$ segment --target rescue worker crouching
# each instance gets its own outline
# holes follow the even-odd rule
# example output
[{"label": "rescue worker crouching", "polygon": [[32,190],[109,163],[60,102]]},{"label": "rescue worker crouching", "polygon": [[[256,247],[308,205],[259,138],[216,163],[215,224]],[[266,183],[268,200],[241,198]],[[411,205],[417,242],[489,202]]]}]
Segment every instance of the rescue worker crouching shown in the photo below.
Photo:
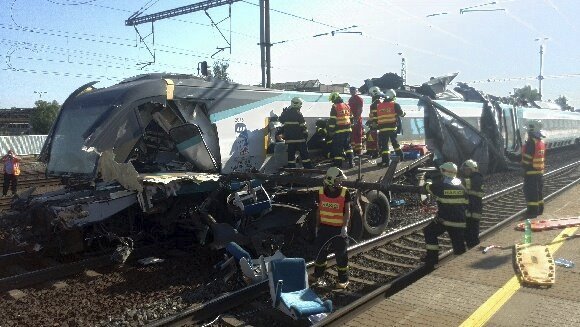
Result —
[{"label": "rescue worker crouching", "polygon": [[469,203],[465,212],[466,220],[465,240],[468,249],[475,247],[480,243],[479,236],[480,224],[480,220],[482,216],[483,206],[482,199],[484,195],[483,180],[483,175],[479,173],[477,161],[469,159],[464,162],[461,167],[462,182],[465,188]]},{"label": "rescue worker crouching", "polygon": [[528,138],[522,149],[522,166],[524,170],[524,181],[523,190],[527,205],[526,216],[527,219],[533,219],[543,214],[544,207],[543,190],[543,177],[545,166],[545,153],[546,149],[545,144],[541,139],[545,136],[541,130],[542,126],[542,122],[538,120],[531,120],[528,124]]},{"label": "rescue worker crouching", "polygon": [[291,101],[291,106],[283,111],[279,120],[282,125],[282,135],[288,147],[288,168],[296,168],[296,152],[299,152],[303,167],[308,169],[312,167],[307,145],[307,141],[308,135],[306,123],[302,114],[300,111],[303,103],[302,99],[298,97],[294,97]]},{"label": "rescue worker crouching", "polygon": [[404,117],[405,115],[399,104],[395,102],[396,94],[394,90],[390,89],[385,92],[385,100],[377,104],[375,111],[371,110],[371,114],[373,122],[379,132],[379,144],[382,160],[382,164],[388,166],[390,162],[389,154],[390,155],[388,142],[391,141],[393,148],[402,162],[404,159],[404,155],[397,140],[397,117]]},{"label": "rescue worker crouching", "polygon": [[316,248],[318,252],[316,257],[314,274],[312,282],[316,283],[323,274],[326,269],[328,252],[328,247],[331,243],[335,253],[338,271],[338,283],[335,287],[345,289],[348,284],[348,261],[347,250],[348,242],[347,227],[350,217],[350,213],[351,195],[347,188],[341,186],[341,181],[346,179],[344,173],[339,169],[335,167],[330,167],[327,171],[323,181],[324,186],[319,189],[318,199],[316,243]]},{"label": "rescue worker crouching", "polygon": [[435,197],[438,206],[438,210],[435,219],[423,229],[426,246],[426,256],[421,259],[429,266],[433,266],[438,263],[439,250],[438,237],[446,231],[447,231],[450,237],[454,254],[458,255],[462,254],[466,251],[465,242],[465,230],[466,226],[465,215],[465,210],[468,203],[465,190],[460,181],[456,176],[457,172],[457,167],[454,163],[446,162],[439,167],[443,177],[440,181],[433,183],[428,181],[425,185],[425,191]]},{"label": "rescue worker crouching", "polygon": [[350,168],[354,167],[353,156],[353,151],[351,145],[351,135],[352,131],[351,126],[351,112],[350,108],[343,100],[337,92],[332,92],[329,96],[329,101],[333,103],[330,113],[330,117],[327,128],[328,135],[332,140],[331,156],[333,159],[333,166],[341,169],[343,161],[346,157],[348,167]]}]

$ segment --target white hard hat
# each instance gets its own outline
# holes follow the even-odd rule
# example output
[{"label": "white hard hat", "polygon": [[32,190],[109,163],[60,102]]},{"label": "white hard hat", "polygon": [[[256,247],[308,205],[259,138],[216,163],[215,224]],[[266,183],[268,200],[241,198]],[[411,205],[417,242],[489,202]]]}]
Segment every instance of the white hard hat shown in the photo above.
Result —
[{"label": "white hard hat", "polygon": [[447,177],[454,178],[456,177],[457,173],[457,167],[454,163],[450,162],[444,162],[439,168],[442,174]]},{"label": "white hard hat", "polygon": [[302,107],[303,101],[300,97],[294,97],[291,101],[291,108],[301,109],[300,108]]},{"label": "white hard hat", "polygon": [[472,171],[476,171],[478,170],[478,166],[477,162],[471,159],[468,160],[467,160],[462,164],[462,168],[468,168],[474,170]]},{"label": "white hard hat", "polygon": [[385,93],[385,97],[388,99],[394,99],[396,96],[396,92],[392,89],[388,89]]},{"label": "white hard hat", "polygon": [[369,94],[372,96],[377,96],[381,94],[381,91],[379,87],[375,86],[374,86],[369,89]]},{"label": "white hard hat", "polygon": [[323,181],[325,185],[332,186],[338,186],[341,181],[346,180],[346,177],[343,172],[339,168],[335,167],[330,167],[327,171]]}]

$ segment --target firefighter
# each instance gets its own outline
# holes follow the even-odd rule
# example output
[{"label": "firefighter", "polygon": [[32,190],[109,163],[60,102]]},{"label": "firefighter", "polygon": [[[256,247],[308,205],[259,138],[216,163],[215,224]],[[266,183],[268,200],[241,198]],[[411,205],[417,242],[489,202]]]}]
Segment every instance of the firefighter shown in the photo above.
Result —
[{"label": "firefighter", "polygon": [[352,129],[351,128],[351,112],[350,108],[343,100],[337,92],[332,92],[329,96],[329,100],[333,103],[330,114],[330,118],[328,122],[328,135],[332,140],[331,154],[333,161],[333,167],[342,168],[343,161],[346,156],[348,168],[352,168],[354,166],[353,159],[353,151],[350,142]]},{"label": "firefighter", "polygon": [[282,132],[285,142],[288,146],[288,168],[296,168],[296,152],[299,152],[303,167],[308,169],[313,167],[309,155],[308,148],[306,143],[308,135],[306,123],[302,114],[300,111],[303,103],[302,99],[298,97],[294,97],[289,108],[284,109],[280,117],[280,123],[283,125]]},{"label": "firefighter", "polygon": [[390,89],[385,92],[385,100],[377,104],[376,112],[371,112],[374,125],[379,130],[379,143],[383,165],[389,165],[390,158],[389,157],[390,152],[389,151],[388,141],[390,140],[394,149],[402,162],[403,158],[403,153],[397,140],[397,118],[406,116],[399,104],[395,102],[396,94],[394,90]]},{"label": "firefighter", "polygon": [[522,149],[522,164],[524,171],[524,184],[523,186],[524,194],[527,204],[526,219],[532,219],[543,214],[544,205],[543,194],[543,176],[545,165],[545,152],[546,148],[544,143],[541,138],[545,137],[541,129],[543,123],[539,120],[530,120],[528,123],[528,138]]},{"label": "firefighter", "polygon": [[369,125],[369,130],[366,136],[365,144],[366,148],[366,154],[374,158],[378,158],[378,135],[377,126],[373,122],[373,115],[375,115],[378,104],[381,103],[381,98],[385,96],[377,86],[369,88],[369,93],[372,98],[372,103],[370,106],[369,120],[367,122],[368,127]]},{"label": "firefighter", "polygon": [[312,282],[317,283],[318,279],[323,275],[326,268],[328,252],[328,246],[332,245],[336,258],[338,270],[338,281],[337,288],[346,288],[348,284],[348,261],[347,250],[348,242],[347,227],[350,217],[351,194],[346,187],[342,187],[341,182],[347,178],[340,169],[335,167],[330,167],[327,171],[323,181],[324,186],[319,189],[316,231],[316,248],[318,252],[316,257],[314,274]]},{"label": "firefighter", "polygon": [[435,197],[438,207],[438,211],[434,220],[423,229],[425,240],[427,253],[423,260],[428,266],[433,266],[438,263],[438,255],[439,251],[438,236],[447,231],[450,237],[454,254],[459,255],[466,251],[465,242],[465,229],[466,225],[465,216],[465,210],[468,203],[466,195],[465,189],[461,184],[461,180],[456,178],[457,170],[457,166],[451,162],[446,162],[439,167],[442,177],[438,182],[433,183],[429,181],[425,183],[425,191]]},{"label": "firefighter", "polygon": [[362,141],[363,131],[362,118],[363,100],[357,93],[357,87],[350,87],[350,92],[351,96],[348,101],[349,106],[353,117],[352,124],[352,138],[351,142],[355,155],[362,155]]},{"label": "firefighter", "polygon": [[479,236],[479,227],[483,209],[483,204],[482,199],[484,195],[483,184],[483,175],[479,173],[477,161],[469,159],[464,162],[461,167],[462,183],[465,188],[469,203],[465,212],[466,222],[465,238],[466,244],[468,249],[475,247],[480,243]]}]

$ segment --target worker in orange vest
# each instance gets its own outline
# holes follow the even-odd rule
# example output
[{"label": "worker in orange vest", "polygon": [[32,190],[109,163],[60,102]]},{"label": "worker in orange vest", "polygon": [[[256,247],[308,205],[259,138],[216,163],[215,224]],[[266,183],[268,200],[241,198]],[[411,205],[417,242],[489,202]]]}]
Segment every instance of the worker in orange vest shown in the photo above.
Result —
[{"label": "worker in orange vest", "polygon": [[522,166],[524,170],[524,182],[523,189],[525,198],[527,203],[526,218],[531,219],[543,214],[544,207],[543,190],[543,175],[545,167],[545,153],[546,147],[541,138],[546,137],[541,130],[543,123],[539,120],[530,120],[528,123],[528,138],[522,149]]},{"label": "worker in orange vest", "polygon": [[399,104],[395,102],[396,94],[394,90],[390,89],[385,92],[385,100],[377,105],[376,111],[372,117],[374,126],[378,127],[379,133],[379,143],[383,165],[389,165],[390,159],[390,154],[388,142],[390,141],[395,151],[399,157],[401,162],[404,158],[403,153],[397,140],[397,121],[398,117],[404,117],[406,112],[403,112]]},{"label": "worker in orange vest", "polygon": [[17,156],[11,148],[7,153],[7,154],[3,156],[2,160],[4,164],[4,169],[3,192],[3,196],[7,196],[8,190],[11,184],[11,190],[13,195],[15,195],[17,191],[17,180],[20,173],[20,163],[21,159]]},{"label": "worker in orange vest", "polygon": [[316,258],[313,282],[317,283],[319,279],[323,274],[326,269],[328,250],[328,246],[332,244],[335,253],[338,271],[338,283],[336,286],[343,289],[347,287],[348,283],[348,258],[347,253],[348,239],[347,228],[350,218],[350,213],[351,195],[347,188],[341,186],[341,182],[346,179],[344,173],[339,169],[335,167],[330,167],[327,171],[323,181],[324,186],[319,189],[316,231],[316,248],[318,252]]},{"label": "worker in orange vest", "polygon": [[353,152],[350,141],[352,132],[351,125],[351,112],[350,108],[343,100],[337,92],[332,92],[329,96],[329,101],[333,103],[330,113],[330,117],[327,128],[328,135],[332,140],[331,156],[333,160],[333,167],[342,168],[342,164],[346,156],[347,163],[349,168],[354,167],[353,156]]}]

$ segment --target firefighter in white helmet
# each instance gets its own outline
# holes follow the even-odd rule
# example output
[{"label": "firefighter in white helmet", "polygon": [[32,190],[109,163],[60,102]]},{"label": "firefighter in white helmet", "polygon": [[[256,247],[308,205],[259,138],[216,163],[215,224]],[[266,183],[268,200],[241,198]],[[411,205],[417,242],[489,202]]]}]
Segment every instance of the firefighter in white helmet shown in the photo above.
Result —
[{"label": "firefighter in white helmet", "polygon": [[545,166],[545,156],[546,146],[542,139],[545,136],[542,131],[543,123],[539,120],[529,120],[527,125],[528,131],[528,137],[522,149],[522,166],[524,170],[524,184],[523,189],[527,205],[526,218],[531,219],[536,218],[543,213],[544,208],[543,189],[543,177]]},{"label": "firefighter in white helmet", "polygon": [[483,206],[482,199],[484,195],[483,176],[479,171],[478,163],[470,158],[461,165],[461,174],[463,186],[465,187],[469,203],[465,212],[466,220],[465,240],[468,249],[472,248],[478,245],[480,242],[479,238],[480,220],[482,216]]},{"label": "firefighter in white helmet", "polygon": [[318,196],[316,251],[318,251],[315,262],[314,283],[323,275],[326,268],[328,251],[328,246],[332,244],[335,253],[338,271],[338,288],[346,288],[348,284],[348,260],[347,251],[348,241],[347,228],[350,218],[351,195],[349,191],[346,187],[341,186],[341,182],[347,179],[341,169],[334,167],[330,167],[327,171],[323,181],[324,186],[319,189]]},{"label": "firefighter in white helmet", "polygon": [[351,138],[352,132],[351,123],[352,115],[349,105],[344,102],[338,92],[331,92],[328,98],[332,105],[327,127],[328,135],[332,139],[331,152],[331,156],[333,160],[333,166],[341,169],[345,158],[350,169],[354,166],[353,157],[353,150],[351,144]]},{"label": "firefighter in white helmet", "polygon": [[389,139],[393,147],[393,148],[399,157],[400,161],[404,160],[403,153],[397,140],[398,122],[400,118],[405,116],[405,112],[401,108],[399,104],[395,102],[396,92],[392,89],[390,89],[385,92],[384,101],[378,103],[374,112],[371,107],[372,124],[379,130],[379,146],[383,165],[389,165],[390,162]]},{"label": "firefighter in white helmet", "polygon": [[294,97],[291,101],[290,107],[284,109],[280,117],[280,122],[283,126],[282,133],[284,140],[288,147],[288,168],[296,168],[296,153],[298,151],[304,168],[312,168],[312,164],[310,158],[307,143],[308,132],[305,120],[300,110],[304,101],[298,97]]},{"label": "firefighter in white helmet", "polygon": [[439,167],[442,177],[437,183],[427,182],[425,185],[425,191],[436,198],[438,209],[435,219],[423,229],[425,240],[427,253],[423,260],[429,266],[433,266],[438,263],[439,248],[438,237],[446,231],[450,236],[454,254],[459,255],[466,251],[464,234],[466,225],[465,218],[465,210],[468,203],[465,189],[462,185],[460,180],[456,178],[457,172],[457,166],[451,162],[446,162]]}]

